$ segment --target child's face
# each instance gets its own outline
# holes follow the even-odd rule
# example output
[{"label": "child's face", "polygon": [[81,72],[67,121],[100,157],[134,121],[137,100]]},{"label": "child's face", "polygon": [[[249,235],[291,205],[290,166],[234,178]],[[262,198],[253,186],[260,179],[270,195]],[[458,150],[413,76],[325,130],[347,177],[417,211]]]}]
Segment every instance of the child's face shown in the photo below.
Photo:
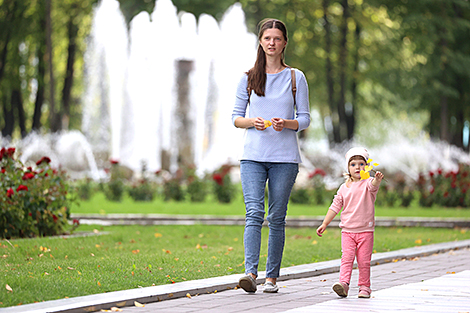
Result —
[{"label": "child's face", "polygon": [[351,176],[354,181],[358,181],[361,180],[360,172],[361,170],[365,170],[366,162],[362,159],[354,159],[349,162],[349,172]]}]

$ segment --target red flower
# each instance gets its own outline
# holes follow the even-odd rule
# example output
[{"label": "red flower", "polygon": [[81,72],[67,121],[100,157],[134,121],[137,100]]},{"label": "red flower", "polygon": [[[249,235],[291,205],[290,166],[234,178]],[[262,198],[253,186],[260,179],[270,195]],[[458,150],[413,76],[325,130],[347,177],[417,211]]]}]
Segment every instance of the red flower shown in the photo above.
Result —
[{"label": "red flower", "polygon": [[53,215],[53,218],[54,222],[57,222],[58,218],[56,215]]},{"label": "red flower", "polygon": [[38,162],[37,160],[36,165],[38,165],[38,166],[43,163],[45,163],[49,164],[51,161],[51,159],[49,157],[46,156],[42,157]]},{"label": "red flower", "polygon": [[10,197],[14,194],[14,190],[11,188],[10,187],[7,191],[7,197],[12,198]]},{"label": "red flower", "polygon": [[15,190],[18,192],[22,190],[27,191],[28,191],[28,187],[24,185],[19,185],[17,189]]},{"label": "red flower", "polygon": [[31,179],[35,177],[35,172],[27,172],[29,173],[25,173],[22,178],[24,180],[26,180]]},{"label": "red flower", "polygon": [[326,175],[326,172],[323,170],[319,168],[316,168],[314,172],[310,173],[309,178],[313,178],[314,176],[319,175],[323,177],[327,176]]},{"label": "red flower", "polygon": [[30,212],[27,214],[30,216],[32,216],[32,213]]},{"label": "red flower", "polygon": [[441,175],[442,173],[442,169],[438,169],[438,174]]},{"label": "red flower", "polygon": [[[3,167],[0,172],[1,172],[3,175],[6,171]],[[1,160],[1,159],[0,158],[0,160]]]},{"label": "red flower", "polygon": [[434,172],[430,171],[429,174],[430,177],[432,178],[434,176]]},{"label": "red flower", "polygon": [[16,150],[15,148],[11,148],[5,149],[7,148],[2,148],[0,151],[0,161],[2,160],[4,156],[7,156],[13,158],[13,156]]},{"label": "red flower", "polygon": [[445,197],[443,198],[447,198],[449,196],[449,192],[447,191],[446,191],[443,196]]},{"label": "red flower", "polygon": [[114,159],[111,159],[110,162],[112,164],[119,164],[119,161]]},{"label": "red flower", "polygon": [[73,219],[73,225],[77,225],[77,227],[80,223],[78,219]]},{"label": "red flower", "polygon": [[216,174],[213,175],[213,179],[217,184],[222,185],[223,185],[223,178],[221,174],[216,173]]}]

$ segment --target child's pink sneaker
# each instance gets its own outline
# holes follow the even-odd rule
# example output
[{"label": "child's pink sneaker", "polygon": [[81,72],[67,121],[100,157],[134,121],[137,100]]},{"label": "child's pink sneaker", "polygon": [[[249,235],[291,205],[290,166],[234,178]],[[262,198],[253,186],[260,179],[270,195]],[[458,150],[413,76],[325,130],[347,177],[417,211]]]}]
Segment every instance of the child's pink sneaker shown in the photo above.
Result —
[{"label": "child's pink sneaker", "polygon": [[333,284],[332,289],[341,297],[347,297],[349,288],[349,285],[345,283],[340,282]]},{"label": "child's pink sneaker", "polygon": [[359,291],[358,298],[370,298],[371,290],[369,287],[361,286],[360,285]]}]

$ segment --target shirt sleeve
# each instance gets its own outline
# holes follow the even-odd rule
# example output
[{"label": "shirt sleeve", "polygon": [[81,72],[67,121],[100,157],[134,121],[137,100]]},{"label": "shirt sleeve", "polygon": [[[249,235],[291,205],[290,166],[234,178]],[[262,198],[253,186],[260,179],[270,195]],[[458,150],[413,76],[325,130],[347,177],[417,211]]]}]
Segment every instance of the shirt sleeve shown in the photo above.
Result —
[{"label": "shirt sleeve", "polygon": [[296,95],[296,108],[297,106],[296,115],[296,119],[299,123],[298,132],[303,130],[309,127],[310,123],[310,114],[309,97],[308,86],[306,78],[303,72],[295,68],[296,78],[296,84],[297,88]]},{"label": "shirt sleeve", "polygon": [[244,74],[241,78],[237,87],[236,93],[236,97],[234,106],[232,114],[232,123],[235,124],[235,120],[239,117],[245,117],[249,98],[248,95],[247,87],[248,83],[247,78],[247,74]]},{"label": "shirt sleeve", "polygon": [[344,203],[343,199],[342,190],[343,184],[338,190],[329,208],[337,214],[341,211],[342,208]]}]

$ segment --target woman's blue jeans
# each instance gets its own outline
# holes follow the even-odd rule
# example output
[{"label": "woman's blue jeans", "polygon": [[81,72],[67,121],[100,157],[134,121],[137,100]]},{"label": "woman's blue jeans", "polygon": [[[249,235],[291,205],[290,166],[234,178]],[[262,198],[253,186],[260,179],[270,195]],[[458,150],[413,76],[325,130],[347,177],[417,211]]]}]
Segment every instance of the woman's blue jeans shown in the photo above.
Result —
[{"label": "woman's blue jeans", "polygon": [[244,236],[245,256],[245,274],[251,273],[258,276],[258,270],[261,242],[261,231],[265,213],[265,194],[266,182],[268,182],[268,212],[267,217],[269,229],[268,248],[268,254],[266,268],[266,277],[271,278],[275,278],[279,277],[281,263],[285,240],[285,223],[289,198],[298,173],[298,163],[287,163],[257,162],[243,159],[240,163],[241,179],[246,209],[246,215]]}]

